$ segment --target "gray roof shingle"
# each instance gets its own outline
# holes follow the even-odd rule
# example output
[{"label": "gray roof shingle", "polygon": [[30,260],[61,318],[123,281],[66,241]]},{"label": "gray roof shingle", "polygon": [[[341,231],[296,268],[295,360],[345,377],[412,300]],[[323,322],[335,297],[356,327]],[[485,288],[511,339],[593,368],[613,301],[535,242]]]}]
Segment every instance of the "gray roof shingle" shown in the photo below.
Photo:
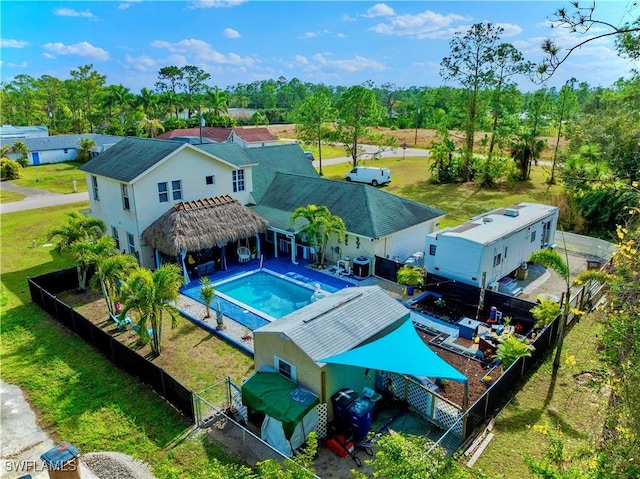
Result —
[{"label": "gray roof shingle", "polygon": [[10,145],[17,141],[22,141],[28,147],[31,152],[36,152],[52,150],[69,149],[78,149],[78,140],[82,138],[90,138],[94,140],[99,147],[108,144],[118,143],[125,137],[108,135],[85,133],[87,134],[56,135],[45,137],[14,139],[1,139],[1,145],[9,144]]},{"label": "gray roof shingle", "polygon": [[342,218],[349,232],[371,238],[380,238],[419,224],[445,215],[445,212],[389,193],[369,185],[324,179],[318,176],[314,177],[295,175],[277,172],[273,180],[257,205],[252,207],[255,211],[269,221],[271,226],[285,230],[292,230],[289,217],[297,207],[313,204],[326,206],[333,214]]},{"label": "gray roof shingle", "polygon": [[407,319],[410,314],[409,310],[378,286],[364,286],[343,289],[256,330],[254,334],[267,333],[282,333],[289,337],[298,347],[314,360],[347,351],[362,344],[384,329],[403,319]]}]

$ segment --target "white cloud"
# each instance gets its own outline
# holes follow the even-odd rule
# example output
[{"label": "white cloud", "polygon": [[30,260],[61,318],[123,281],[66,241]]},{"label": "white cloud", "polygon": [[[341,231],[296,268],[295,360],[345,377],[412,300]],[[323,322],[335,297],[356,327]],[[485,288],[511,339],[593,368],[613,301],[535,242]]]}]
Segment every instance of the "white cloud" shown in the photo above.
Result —
[{"label": "white cloud", "polygon": [[28,66],[26,61],[23,61],[23,62],[19,64],[11,63],[7,63],[8,68],[9,67],[18,68],[27,68]]},{"label": "white cloud", "polygon": [[226,28],[223,33],[223,34],[226,38],[230,38],[234,39],[242,37],[241,36],[237,30],[230,28]]},{"label": "white cloud", "polygon": [[198,61],[208,63],[210,62],[218,64],[252,66],[259,61],[251,57],[242,57],[234,53],[223,54],[213,49],[208,43],[201,40],[193,39],[184,39],[175,43],[163,41],[155,41],[151,43],[152,47],[167,49],[170,53],[183,55],[191,57]]},{"label": "white cloud", "polygon": [[75,55],[95,60],[109,60],[109,56],[108,52],[101,48],[94,46],[87,42],[81,42],[71,45],[66,45],[60,42],[54,43],[47,43],[43,45],[44,49],[53,54],[60,55]]},{"label": "white cloud", "polygon": [[395,14],[394,9],[387,5],[382,3],[380,3],[367,10],[367,13],[363,16],[371,18],[382,16],[391,16]]},{"label": "white cloud", "polygon": [[442,15],[428,10],[418,14],[404,15],[399,15],[392,18],[386,23],[380,23],[371,28],[372,31],[381,34],[395,36],[411,36],[419,39],[430,38],[450,38],[450,27],[454,22],[468,20],[465,17],[454,14]]},{"label": "white cloud", "polygon": [[504,29],[503,36],[505,37],[510,37],[520,35],[523,31],[523,30],[519,25],[508,23],[497,23],[496,26]]},{"label": "white cloud", "polygon": [[315,38],[319,35],[315,32],[313,32],[309,31],[304,33],[299,37],[302,38]]},{"label": "white cloud", "polygon": [[24,41],[17,40],[11,39],[0,39],[0,48],[23,48],[28,45],[28,42]]},{"label": "white cloud", "polygon": [[81,17],[95,20],[98,18],[94,14],[88,11],[80,12],[74,9],[70,8],[59,8],[54,10],[54,14],[58,16],[75,17]]},{"label": "white cloud", "polygon": [[189,9],[212,8],[230,8],[238,6],[243,4],[246,0],[198,0],[190,4]]},{"label": "white cloud", "polygon": [[130,8],[131,4],[129,3],[120,3],[118,7],[119,10],[125,10],[129,8]]},{"label": "white cloud", "polygon": [[335,35],[339,38],[346,38],[346,35],[343,33],[338,33]]},{"label": "white cloud", "polygon": [[46,52],[42,54],[44,55],[43,56],[48,59],[55,59],[58,57],[50,53]]},{"label": "white cloud", "polygon": [[134,57],[130,55],[125,55],[125,63],[131,66],[135,70],[142,72],[155,71],[158,67],[158,62],[150,57],[145,55],[142,55],[138,57]]},{"label": "white cloud", "polygon": [[357,55],[352,59],[346,59],[334,60],[328,57],[331,55],[317,53],[312,56],[312,60],[315,61],[315,64],[311,63],[310,64],[312,70],[321,70],[325,72],[335,72],[352,73],[362,71],[382,71],[386,70],[386,66],[379,62]]},{"label": "white cloud", "polygon": [[352,17],[347,14],[343,14],[342,19],[342,21],[353,22],[357,21],[358,20],[354,17]]}]

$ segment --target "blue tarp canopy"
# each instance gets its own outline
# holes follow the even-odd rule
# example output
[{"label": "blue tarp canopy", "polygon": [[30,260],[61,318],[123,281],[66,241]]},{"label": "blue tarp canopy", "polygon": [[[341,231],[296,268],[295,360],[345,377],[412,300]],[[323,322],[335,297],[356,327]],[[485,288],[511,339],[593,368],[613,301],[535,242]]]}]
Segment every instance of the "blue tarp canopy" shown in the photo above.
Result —
[{"label": "blue tarp canopy", "polygon": [[410,318],[402,326],[385,336],[373,342],[336,355],[320,359],[317,362],[346,365],[417,376],[425,376],[450,380],[467,384],[467,378],[461,373],[441,358],[425,344],[416,331]]}]

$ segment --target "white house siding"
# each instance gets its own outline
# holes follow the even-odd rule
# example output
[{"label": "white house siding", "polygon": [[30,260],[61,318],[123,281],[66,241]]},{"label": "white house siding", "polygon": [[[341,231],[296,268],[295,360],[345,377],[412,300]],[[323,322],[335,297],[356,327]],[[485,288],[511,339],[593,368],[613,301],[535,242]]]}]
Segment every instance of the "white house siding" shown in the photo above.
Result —
[{"label": "white house siding", "polygon": [[[460,281],[467,284],[479,285],[478,280],[481,276],[479,272],[482,245],[471,242],[463,238],[448,237],[440,236],[437,241],[431,236],[427,238],[427,248],[425,254],[425,266],[428,272]],[[430,255],[430,244],[436,244],[436,255]]]},{"label": "white house siding", "polygon": [[65,153],[65,149],[55,150],[46,150],[42,151],[34,150],[28,154],[28,160],[30,165],[33,165],[33,153],[37,153],[39,157],[39,164],[46,164],[57,163],[77,160],[78,152],[76,148],[67,148]]},{"label": "white house siding", "polygon": [[[117,227],[119,231],[120,249],[129,251],[126,232],[133,233],[141,265],[150,268],[155,268],[155,257],[152,248],[141,245],[140,238],[143,231],[158,218],[177,203],[218,196],[229,195],[245,205],[249,201],[252,184],[250,167],[245,169],[245,191],[233,193],[232,172],[236,167],[222,163],[204,154],[186,148],[164,161],[158,164],[128,186],[129,191],[130,211],[125,211],[122,206],[121,182],[105,177],[98,177],[99,193],[100,201],[93,200],[93,191],[90,174],[86,175],[90,198],[92,215],[104,221],[110,231],[112,226]],[[158,182],[167,182],[169,197],[169,202],[159,202]],[[182,183],[182,200],[173,200],[171,183],[179,179]],[[206,185],[206,178],[209,174],[216,178],[213,185]]]}]

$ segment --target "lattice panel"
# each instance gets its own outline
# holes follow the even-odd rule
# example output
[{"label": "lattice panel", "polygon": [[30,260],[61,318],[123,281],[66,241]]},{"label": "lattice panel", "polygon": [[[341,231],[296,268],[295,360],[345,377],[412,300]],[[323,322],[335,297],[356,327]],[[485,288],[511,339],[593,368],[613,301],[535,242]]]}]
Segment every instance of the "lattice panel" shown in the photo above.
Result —
[{"label": "lattice panel", "polygon": [[448,429],[455,425],[452,431],[456,433],[460,436],[462,436],[462,420],[459,419],[462,417],[462,412],[452,405],[436,397],[435,410],[435,421],[446,429]]},{"label": "lattice panel", "polygon": [[316,429],[318,439],[319,438],[326,438],[328,434],[328,409],[326,403],[321,403],[317,405],[318,415],[318,423]]},{"label": "lattice panel", "polygon": [[433,420],[433,408],[434,398],[430,391],[423,387],[413,382],[409,382],[408,387],[408,403],[411,405],[415,412],[421,415],[426,419]]}]

